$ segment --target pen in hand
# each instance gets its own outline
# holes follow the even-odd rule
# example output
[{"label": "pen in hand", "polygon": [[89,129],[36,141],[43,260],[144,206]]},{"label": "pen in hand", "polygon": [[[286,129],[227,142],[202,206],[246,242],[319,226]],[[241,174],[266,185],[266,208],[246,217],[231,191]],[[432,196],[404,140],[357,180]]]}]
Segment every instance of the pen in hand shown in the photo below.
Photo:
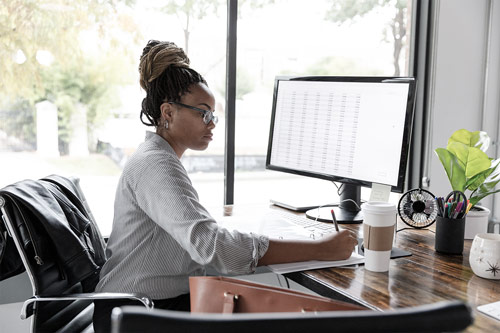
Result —
[{"label": "pen in hand", "polygon": [[335,210],[331,209],[331,213],[333,221],[333,222],[335,226],[336,231],[338,232],[339,230],[338,224],[335,216],[334,211]]}]

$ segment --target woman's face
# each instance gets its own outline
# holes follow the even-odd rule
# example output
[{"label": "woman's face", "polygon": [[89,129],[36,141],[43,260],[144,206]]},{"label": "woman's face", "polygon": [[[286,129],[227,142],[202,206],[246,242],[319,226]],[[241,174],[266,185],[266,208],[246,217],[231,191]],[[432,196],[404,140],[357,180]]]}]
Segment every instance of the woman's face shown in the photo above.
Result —
[{"label": "woman's face", "polygon": [[[183,154],[186,149],[201,150],[206,150],[213,137],[212,130],[216,127],[212,120],[206,125],[203,120],[203,113],[183,106],[166,102],[162,104],[162,119],[168,121],[168,130],[163,126],[158,127],[162,129],[160,134],[170,143],[179,157]],[[190,92],[185,94],[180,100],[180,103],[205,110],[214,111],[215,105],[215,100],[213,94],[205,84],[199,83],[189,87]]]}]

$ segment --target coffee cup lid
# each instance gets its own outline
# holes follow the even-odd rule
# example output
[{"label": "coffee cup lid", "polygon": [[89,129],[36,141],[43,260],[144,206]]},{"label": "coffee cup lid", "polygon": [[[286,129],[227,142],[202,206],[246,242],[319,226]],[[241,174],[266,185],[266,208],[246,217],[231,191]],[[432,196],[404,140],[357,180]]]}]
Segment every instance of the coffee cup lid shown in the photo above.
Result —
[{"label": "coffee cup lid", "polygon": [[396,207],[394,204],[386,202],[376,201],[370,201],[372,202],[367,202],[363,203],[361,207],[363,211],[368,212],[374,214],[381,214],[392,213],[396,211]]}]

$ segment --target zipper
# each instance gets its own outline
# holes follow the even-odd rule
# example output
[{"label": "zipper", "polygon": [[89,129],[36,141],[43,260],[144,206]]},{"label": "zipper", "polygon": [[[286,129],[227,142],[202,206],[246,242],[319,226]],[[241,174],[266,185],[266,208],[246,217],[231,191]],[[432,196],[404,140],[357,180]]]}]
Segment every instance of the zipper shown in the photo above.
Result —
[{"label": "zipper", "polygon": [[42,259],[42,258],[37,255],[35,255],[34,259],[35,259],[38,265],[43,265],[44,263]]},{"label": "zipper", "polygon": [[38,250],[37,245],[32,236],[32,232],[30,229],[30,225],[26,221],[26,220],[22,211],[17,204],[15,200],[12,200],[12,201],[18,210],[26,227],[26,229],[29,235],[33,248],[35,254],[34,258],[35,260],[38,265],[42,265],[44,264],[43,260],[39,255],[40,251]]}]

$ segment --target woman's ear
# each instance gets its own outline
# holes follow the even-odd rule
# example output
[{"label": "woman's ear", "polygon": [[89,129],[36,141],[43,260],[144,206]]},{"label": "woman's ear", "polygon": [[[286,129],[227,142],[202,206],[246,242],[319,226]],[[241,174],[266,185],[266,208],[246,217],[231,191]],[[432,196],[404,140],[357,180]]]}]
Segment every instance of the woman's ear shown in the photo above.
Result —
[{"label": "woman's ear", "polygon": [[169,122],[172,120],[172,116],[173,110],[172,104],[170,104],[167,102],[166,102],[160,105],[161,117],[165,122],[165,120]]}]

